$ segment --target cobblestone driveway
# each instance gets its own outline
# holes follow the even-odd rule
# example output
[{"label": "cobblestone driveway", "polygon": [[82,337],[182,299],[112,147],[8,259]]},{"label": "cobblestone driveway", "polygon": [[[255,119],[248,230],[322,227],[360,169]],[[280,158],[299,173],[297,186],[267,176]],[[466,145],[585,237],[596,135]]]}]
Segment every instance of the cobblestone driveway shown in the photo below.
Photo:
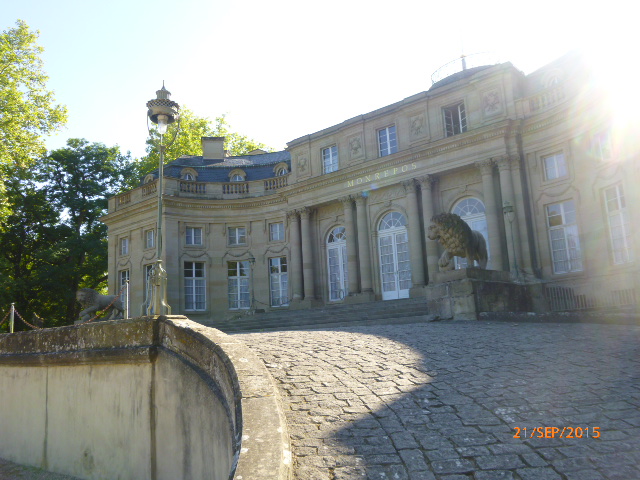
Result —
[{"label": "cobblestone driveway", "polygon": [[[640,478],[640,326],[457,322],[349,328],[344,329],[250,334],[237,335],[259,354],[275,379],[282,395],[293,446],[295,479],[303,480],[374,479],[446,480],[529,479],[631,480]],[[557,427],[559,431],[538,429],[538,427]]]}]

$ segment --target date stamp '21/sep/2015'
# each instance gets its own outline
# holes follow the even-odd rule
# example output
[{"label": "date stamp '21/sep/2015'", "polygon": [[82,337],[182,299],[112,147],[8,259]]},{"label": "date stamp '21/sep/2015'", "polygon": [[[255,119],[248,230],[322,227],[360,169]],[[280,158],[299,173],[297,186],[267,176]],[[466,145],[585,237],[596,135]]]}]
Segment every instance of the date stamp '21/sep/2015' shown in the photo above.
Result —
[{"label": "date stamp '21/sep/2015'", "polygon": [[513,437],[519,439],[544,438],[542,439],[565,438],[570,439],[573,438],[591,438],[596,439],[601,437],[600,427],[573,427],[569,426],[561,427],[513,427],[515,433]]}]

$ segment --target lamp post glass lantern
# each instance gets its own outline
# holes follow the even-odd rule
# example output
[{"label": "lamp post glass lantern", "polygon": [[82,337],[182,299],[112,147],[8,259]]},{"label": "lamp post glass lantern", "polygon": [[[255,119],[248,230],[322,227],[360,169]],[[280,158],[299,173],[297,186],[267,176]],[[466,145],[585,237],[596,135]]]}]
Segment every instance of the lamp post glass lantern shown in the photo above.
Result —
[{"label": "lamp post glass lantern", "polygon": [[162,265],[162,247],[163,243],[162,224],[163,198],[163,175],[164,155],[166,147],[164,143],[164,135],[167,131],[167,126],[179,119],[179,105],[170,99],[171,93],[162,84],[162,88],[156,92],[157,98],[148,101],[146,105],[148,109],[147,115],[149,120],[157,126],[157,130],[160,136],[158,178],[157,190],[158,194],[157,219],[156,260],[149,273],[148,285],[152,286],[146,307],[146,315],[171,315],[171,309],[167,300],[167,274]]}]

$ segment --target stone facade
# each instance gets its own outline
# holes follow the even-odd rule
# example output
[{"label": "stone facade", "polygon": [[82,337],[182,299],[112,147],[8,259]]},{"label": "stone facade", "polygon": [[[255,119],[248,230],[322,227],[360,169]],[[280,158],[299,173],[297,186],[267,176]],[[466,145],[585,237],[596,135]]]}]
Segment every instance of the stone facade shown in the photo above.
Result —
[{"label": "stone facade", "polygon": [[[427,91],[315,133],[290,141],[286,151],[225,158],[215,138],[203,139],[203,157],[180,157],[165,168],[163,261],[169,275],[169,301],[174,311],[206,324],[257,310],[312,308],[335,303],[351,303],[426,296],[425,285],[436,285],[441,247],[425,235],[433,214],[454,211],[485,236],[489,250],[489,269],[509,272],[516,283],[541,283],[555,292],[571,291],[560,299],[587,307],[598,304],[637,304],[639,243],[632,226],[640,224],[638,156],[629,137],[605,105],[603,93],[590,87],[590,73],[578,55],[570,54],[526,76],[509,63],[466,69],[437,82]],[[150,175],[140,187],[109,200],[109,213],[103,219],[109,228],[109,289],[114,293],[127,275],[131,282],[131,313],[138,314],[145,298],[145,272],[156,256],[151,244],[156,218],[156,180]]]}]

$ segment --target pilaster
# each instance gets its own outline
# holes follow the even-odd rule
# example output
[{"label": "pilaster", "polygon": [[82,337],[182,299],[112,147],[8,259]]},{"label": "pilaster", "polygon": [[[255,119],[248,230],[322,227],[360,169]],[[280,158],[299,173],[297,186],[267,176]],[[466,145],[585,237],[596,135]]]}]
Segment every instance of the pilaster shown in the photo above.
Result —
[{"label": "pilaster", "polygon": [[420,220],[418,210],[416,187],[414,180],[410,180],[402,182],[407,198],[407,212],[409,217],[407,226],[409,238],[409,248],[411,264],[411,269],[412,289],[425,287],[424,264],[422,258],[422,245],[420,229]]},{"label": "pilaster", "polygon": [[339,199],[342,204],[344,209],[346,233],[347,253],[348,290],[351,296],[359,291],[358,287],[357,254],[356,233],[353,210],[353,201],[352,196],[348,195]]},{"label": "pilaster", "polygon": [[309,207],[304,207],[299,210],[301,222],[302,256],[302,265],[304,289],[304,299],[315,299],[314,273],[314,264],[312,254],[312,241],[310,220],[311,210]]},{"label": "pilaster", "polygon": [[521,252],[519,252],[520,239],[519,230],[519,218],[517,204],[514,194],[513,183],[511,173],[511,164],[512,158],[508,156],[504,156],[496,158],[500,178],[500,187],[502,194],[503,207],[507,203],[514,206],[514,218],[511,222],[505,217],[505,225],[507,242],[507,250],[509,262],[509,268],[516,277],[518,273],[517,270],[518,260],[522,258]]},{"label": "pilaster", "polygon": [[504,270],[503,249],[502,237],[500,235],[498,214],[502,215],[501,209],[498,210],[497,205],[493,175],[494,162],[490,159],[476,162],[475,166],[481,171],[483,193],[487,223],[489,242],[489,251],[490,257],[489,264],[492,270]]},{"label": "pilaster", "polygon": [[435,276],[438,271],[438,261],[439,257],[438,244],[436,240],[432,240],[428,238],[428,228],[431,223],[431,219],[435,214],[433,203],[433,187],[438,181],[437,177],[430,175],[426,175],[415,179],[422,191],[421,201],[422,201],[423,222],[425,229],[425,243],[427,258],[427,267],[428,283],[435,282]]},{"label": "pilaster", "polygon": [[362,293],[366,293],[373,292],[372,284],[370,247],[369,238],[369,231],[367,219],[366,198],[362,194],[358,194],[355,199],[356,207],[356,213],[358,236],[358,251],[360,271],[361,285]]},{"label": "pilaster", "polygon": [[299,214],[295,209],[287,213],[289,225],[291,256],[292,287],[293,301],[300,301],[303,297],[303,276],[302,259],[301,242]]}]

